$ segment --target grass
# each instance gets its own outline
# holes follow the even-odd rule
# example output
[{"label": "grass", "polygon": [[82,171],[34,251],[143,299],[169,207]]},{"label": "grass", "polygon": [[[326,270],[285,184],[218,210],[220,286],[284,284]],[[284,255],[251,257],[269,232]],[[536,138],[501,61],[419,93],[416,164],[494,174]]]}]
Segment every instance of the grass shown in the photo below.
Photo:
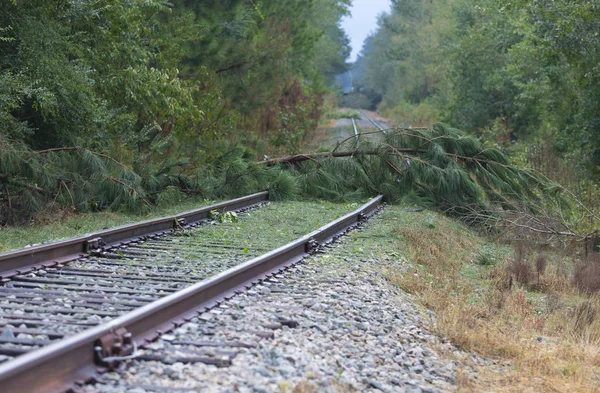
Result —
[{"label": "grass", "polygon": [[[150,213],[142,215],[129,214],[116,212],[107,212],[72,214],[59,217],[46,224],[34,223],[25,226],[0,227],[0,252],[21,248],[28,245],[59,240],[125,224],[173,214],[209,205],[216,202],[199,199],[186,199],[153,209]],[[290,241],[296,235],[300,236],[317,227],[313,227],[314,222],[324,224],[350,211],[359,205],[337,204],[326,202],[278,202],[278,212],[271,217],[268,213],[270,208],[264,209],[267,214],[265,218],[276,231],[289,231]],[[295,228],[291,229],[281,228],[280,222],[289,216],[294,216]],[[297,211],[304,212],[299,215]]]},{"label": "grass", "polygon": [[177,213],[209,205],[216,202],[200,199],[188,198],[170,204],[157,207],[145,214],[139,214],[103,211],[104,212],[69,214],[63,212],[59,215],[51,217],[44,217],[21,226],[8,226],[0,227],[0,253],[30,245],[53,241],[76,236],[112,227]]},{"label": "grass", "polygon": [[[274,202],[260,208],[245,215],[240,215],[236,221],[224,221],[214,225],[204,225],[187,231],[179,232],[183,236],[193,236],[194,243],[200,245],[212,242],[222,243],[249,255],[254,257],[281,246],[322,226],[356,208],[355,204],[336,204],[328,202]],[[191,254],[188,258],[184,252],[181,257],[193,259],[197,251],[195,245],[189,247]],[[181,246],[181,251],[187,251],[187,246]]]},{"label": "grass", "polygon": [[329,119],[333,119],[352,118],[356,120],[358,120],[362,119],[362,117],[359,111],[352,109],[345,108],[341,108],[335,111],[325,113],[325,118]]},{"label": "grass", "polygon": [[288,202],[273,202],[255,212],[251,213],[249,217],[240,218],[238,222],[221,224],[221,225],[206,227],[202,231],[223,241],[227,239],[243,243],[249,232],[256,232],[269,233],[270,238],[277,239],[278,245],[282,245],[308,233],[358,208],[360,204],[339,204],[323,201],[314,201]]},{"label": "grass", "polygon": [[[419,302],[435,313],[437,317],[431,328],[465,351],[474,351],[488,358],[510,363],[508,374],[499,374],[482,367],[479,379],[459,378],[461,391],[531,392],[600,392],[600,301],[597,295],[585,295],[574,287],[572,277],[573,263],[570,257],[557,252],[545,253],[539,280],[536,271],[536,252],[515,262],[511,247],[493,244],[464,227],[440,215],[433,219],[430,212],[404,212],[399,209],[396,213],[398,223],[389,228],[399,240],[394,246],[395,252],[403,252],[411,263],[408,271],[390,270],[389,275],[393,282],[414,295]],[[525,268],[530,274],[519,283],[516,278]]]}]

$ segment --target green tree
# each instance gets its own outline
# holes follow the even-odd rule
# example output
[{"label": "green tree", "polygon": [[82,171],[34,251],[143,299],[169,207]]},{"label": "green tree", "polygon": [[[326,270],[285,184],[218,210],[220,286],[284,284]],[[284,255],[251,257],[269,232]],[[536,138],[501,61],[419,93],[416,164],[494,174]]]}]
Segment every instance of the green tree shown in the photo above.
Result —
[{"label": "green tree", "polygon": [[[60,205],[68,202],[80,209],[126,206],[134,200],[152,203],[156,195],[169,186],[176,186],[188,192],[205,192],[199,178],[209,164],[232,146],[241,142],[264,148],[273,144],[292,151],[320,116],[322,97],[333,74],[344,69],[349,43],[339,26],[340,18],[347,13],[349,0],[297,0],[275,1],[236,0],[202,2],[179,0],[169,3],[156,0],[62,0],[55,2],[36,0],[3,0],[0,21],[0,137],[3,149],[0,177],[0,205],[31,212],[54,200]],[[99,190],[90,187],[94,179],[114,191],[100,197]],[[72,202],[57,195],[74,195]],[[32,175],[38,171],[44,180]]]}]

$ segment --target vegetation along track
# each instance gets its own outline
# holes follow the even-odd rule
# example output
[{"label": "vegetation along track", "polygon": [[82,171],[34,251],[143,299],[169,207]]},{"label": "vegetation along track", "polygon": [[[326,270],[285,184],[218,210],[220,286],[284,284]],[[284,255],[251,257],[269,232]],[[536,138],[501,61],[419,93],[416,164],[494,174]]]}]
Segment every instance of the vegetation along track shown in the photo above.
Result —
[{"label": "vegetation along track", "polygon": [[[73,389],[101,371],[114,367],[121,359],[138,356],[138,348],[196,316],[219,302],[298,261],[375,211],[382,198],[375,198],[354,212],[346,215],[284,246],[268,252],[297,234],[291,227],[307,232],[309,227],[332,218],[334,212],[313,214],[320,219],[309,222],[299,217],[281,217],[282,211],[275,211],[274,219],[261,227],[259,215],[243,217],[242,221],[255,220],[244,233],[236,223],[231,223],[225,229],[218,225],[196,229],[213,210],[237,210],[242,213],[265,202],[267,196],[262,193],[179,215],[118,228],[58,243],[0,255],[1,269],[5,278],[0,293],[0,391],[15,392],[57,392]],[[220,365],[228,365],[220,357],[210,357],[195,360]],[[231,220],[235,216],[224,213],[220,216]],[[302,213],[308,216],[310,205]]]}]

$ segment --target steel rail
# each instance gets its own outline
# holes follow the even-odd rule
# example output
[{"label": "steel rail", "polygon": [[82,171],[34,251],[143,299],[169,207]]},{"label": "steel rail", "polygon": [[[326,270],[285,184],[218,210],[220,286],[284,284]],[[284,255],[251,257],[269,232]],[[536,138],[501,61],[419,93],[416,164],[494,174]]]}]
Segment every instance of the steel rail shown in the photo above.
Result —
[{"label": "steel rail", "polygon": [[354,131],[356,142],[356,146],[359,147],[360,142],[359,138],[359,134],[357,128],[356,122],[354,118],[352,117],[351,119]]},{"label": "steel rail", "polygon": [[377,128],[385,134],[386,132],[384,127],[383,127],[377,122],[375,120],[368,116],[364,110],[359,111]]},{"label": "steel rail", "polygon": [[97,248],[101,246],[115,246],[120,242],[133,240],[142,236],[147,236],[157,234],[163,234],[186,225],[192,224],[208,218],[211,211],[217,211],[221,213],[225,211],[231,211],[255,205],[268,200],[268,192],[262,192],[173,215],[121,226],[57,242],[8,252],[0,253],[0,280],[6,280],[18,274],[24,274],[37,269],[53,266],[77,259],[87,254],[90,249]]},{"label": "steel rail", "polygon": [[103,369],[95,364],[98,360],[94,354],[94,348],[101,339],[116,332],[126,332],[138,347],[154,340],[161,334],[181,325],[195,316],[259,282],[263,279],[296,263],[316,250],[317,245],[328,243],[374,213],[382,202],[382,196],[378,196],[354,211],[288,244],[156,301],[115,319],[104,325],[95,327],[43,348],[28,353],[0,366],[0,392],[21,393],[56,393],[71,389],[75,390],[86,381],[96,377]]}]

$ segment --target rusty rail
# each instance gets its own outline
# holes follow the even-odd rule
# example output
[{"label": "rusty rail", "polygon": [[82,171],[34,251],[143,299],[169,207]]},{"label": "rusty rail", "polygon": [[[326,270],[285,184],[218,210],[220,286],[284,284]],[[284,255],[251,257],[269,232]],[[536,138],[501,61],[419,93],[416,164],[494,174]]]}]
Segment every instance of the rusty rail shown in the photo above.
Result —
[{"label": "rusty rail", "polygon": [[361,110],[360,112],[377,128],[385,134],[386,132],[385,128],[382,126],[376,121],[369,116],[367,114],[365,111]]},{"label": "rusty rail", "polygon": [[360,143],[359,135],[356,122],[354,118],[351,118],[352,123],[355,137],[356,143],[356,147],[359,147]]},{"label": "rusty rail", "polygon": [[180,227],[206,219],[211,211],[215,210],[219,212],[230,211],[254,205],[268,200],[268,192],[262,192],[251,195],[189,211],[174,215],[121,226],[49,244],[41,245],[0,254],[0,280],[5,280],[18,274],[24,274],[37,269],[53,266],[77,259],[83,256],[91,249],[103,246],[113,246],[125,240],[132,240],[138,237],[166,233]]},{"label": "rusty rail", "polygon": [[98,366],[99,360],[93,349],[107,341],[113,340],[121,345],[141,346],[156,339],[159,335],[180,325],[224,300],[299,261],[314,251],[317,246],[327,243],[374,213],[382,202],[382,197],[378,196],[354,211],[288,244],[133,311],[102,325],[83,332],[35,351],[23,355],[8,363],[0,365],[0,388],[1,392],[20,393],[58,393],[69,389],[73,389],[98,375],[104,369]]}]

